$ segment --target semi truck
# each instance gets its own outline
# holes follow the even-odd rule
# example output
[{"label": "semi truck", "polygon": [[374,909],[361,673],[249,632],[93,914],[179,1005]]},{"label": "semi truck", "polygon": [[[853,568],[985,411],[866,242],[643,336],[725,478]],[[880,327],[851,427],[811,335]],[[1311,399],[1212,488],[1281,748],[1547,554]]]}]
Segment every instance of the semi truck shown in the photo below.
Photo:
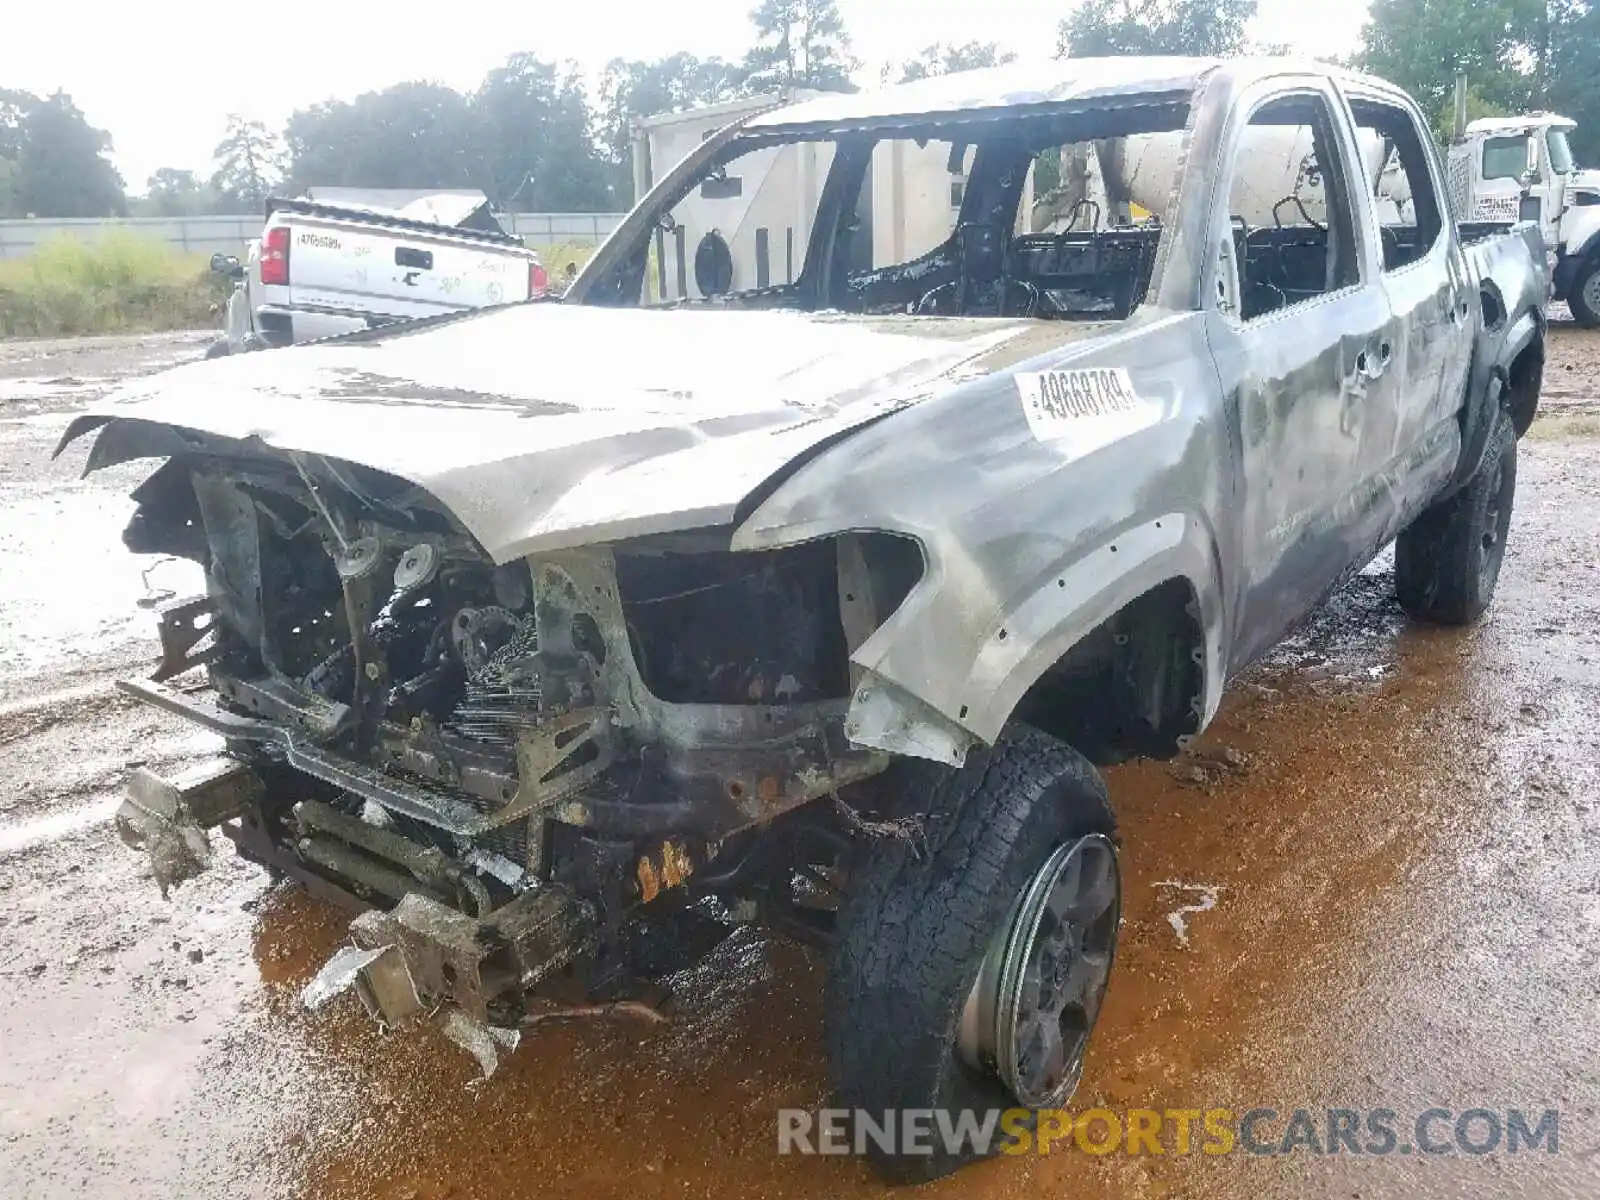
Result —
[{"label": "semi truck", "polygon": [[1578,168],[1570,148],[1569,134],[1577,122],[1555,113],[1535,112],[1515,116],[1483,118],[1460,124],[1447,154],[1451,209],[1458,220],[1472,222],[1533,221],[1540,227],[1550,270],[1554,298],[1566,301],[1577,324],[1600,329],[1600,170]]}]

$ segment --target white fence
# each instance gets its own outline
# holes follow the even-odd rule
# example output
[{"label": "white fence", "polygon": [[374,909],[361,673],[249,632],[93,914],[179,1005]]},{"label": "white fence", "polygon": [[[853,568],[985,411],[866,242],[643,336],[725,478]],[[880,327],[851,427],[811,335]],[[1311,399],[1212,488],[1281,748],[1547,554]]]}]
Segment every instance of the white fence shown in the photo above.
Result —
[{"label": "white fence", "polygon": [[505,223],[528,244],[535,247],[568,244],[598,245],[613,231],[626,214],[616,213],[518,213],[506,215]]},{"label": "white fence", "polygon": [[[161,218],[39,219],[0,220],[0,258],[24,256],[47,239],[63,235],[89,241],[115,228],[166,242],[178,250],[207,255],[216,252],[239,253],[247,241],[259,236],[264,220],[259,214]],[[599,244],[622,219],[623,213],[516,213],[505,217],[511,229],[533,247],[567,244]]]}]

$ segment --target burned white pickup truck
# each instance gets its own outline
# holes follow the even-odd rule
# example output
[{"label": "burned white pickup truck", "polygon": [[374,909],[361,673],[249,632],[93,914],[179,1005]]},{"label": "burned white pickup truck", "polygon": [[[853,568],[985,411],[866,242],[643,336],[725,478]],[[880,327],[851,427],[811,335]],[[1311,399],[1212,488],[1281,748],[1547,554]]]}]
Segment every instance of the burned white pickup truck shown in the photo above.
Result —
[{"label": "burned white pickup truck", "polygon": [[[177,781],[139,774],[120,820],[167,886],[204,865],[207,829],[220,826],[244,854],[355,908],[361,993],[389,1021],[446,1001],[487,1027],[515,1027],[543,988],[619,996],[660,973],[685,924],[757,921],[829,948],[828,1047],[841,1104],[869,1111],[1059,1106],[1074,1091],[1112,964],[1121,906],[1112,810],[1095,765],[1173,753],[1208,724],[1226,683],[1392,540],[1401,603],[1422,620],[1470,623],[1491,603],[1512,508],[1517,438],[1534,417],[1543,367],[1545,279],[1537,229],[1459,229],[1446,215],[1439,157],[1413,101],[1384,83],[1314,65],[1127,58],[979,72],[768,111],[712,138],[653,189],[563,298],[184,367],[131,384],[71,426],[66,442],[98,429],[87,467],[157,457],[124,540],[134,552],[180,555],[204,566],[208,591],[163,613],[160,669],[127,690],[227,738],[225,762]],[[684,288],[664,255],[689,197],[758,178],[783,191],[794,260],[751,287],[724,261]],[[1051,231],[1033,231],[1025,196],[1077,146],[1171,140],[1165,206],[1135,212],[1116,195]],[[867,194],[931,147],[959,185],[918,191],[922,209],[869,229]],[[1261,225],[1249,169],[1257,138],[1281,150],[1288,129],[1309,146],[1299,177]],[[890,1178],[928,1179],[983,1150],[914,1154],[872,1145]],[[1398,169],[1407,203],[1378,202]],[[1382,143],[1376,172],[1357,147]]]}]

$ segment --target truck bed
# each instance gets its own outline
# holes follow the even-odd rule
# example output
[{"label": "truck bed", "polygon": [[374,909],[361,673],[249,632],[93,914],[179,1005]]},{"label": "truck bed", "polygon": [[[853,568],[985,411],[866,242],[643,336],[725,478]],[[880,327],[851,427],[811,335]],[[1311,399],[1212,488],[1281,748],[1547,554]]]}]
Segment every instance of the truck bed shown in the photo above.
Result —
[{"label": "truck bed", "polygon": [[542,293],[547,279],[535,253],[504,231],[438,224],[404,215],[310,200],[272,200],[264,238],[280,267],[272,280],[263,269],[251,282],[250,304],[254,327],[274,344],[287,344],[384,324],[523,301]]},{"label": "truck bed", "polygon": [[[1466,223],[1459,226],[1464,250],[1476,276],[1480,279],[1486,300],[1485,325],[1488,332],[1494,331],[1496,314],[1487,310],[1490,299],[1500,306],[1499,320],[1503,321],[1507,313],[1540,313],[1551,297],[1551,280],[1542,233],[1536,222],[1514,223]],[[1536,268],[1530,272],[1530,261]]]},{"label": "truck bed", "polygon": [[283,212],[340,220],[350,220],[394,230],[436,235],[442,233],[468,240],[523,248],[521,238],[503,232],[457,226],[444,226],[398,215],[298,198],[273,198],[268,201],[267,214],[269,220],[274,213]]}]

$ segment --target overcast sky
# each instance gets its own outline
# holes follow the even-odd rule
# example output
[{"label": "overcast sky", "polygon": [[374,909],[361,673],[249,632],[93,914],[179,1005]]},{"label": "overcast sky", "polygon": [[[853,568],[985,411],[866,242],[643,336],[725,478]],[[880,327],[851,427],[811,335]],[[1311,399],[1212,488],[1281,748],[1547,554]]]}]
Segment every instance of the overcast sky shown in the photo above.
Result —
[{"label": "overcast sky", "polygon": [[[514,51],[530,50],[545,59],[573,59],[593,75],[612,57],[655,58],[683,48],[702,56],[742,54],[753,36],[747,14],[756,0],[689,0],[676,4],[636,2],[623,8],[564,0],[418,7],[419,22],[405,20],[405,3],[240,4],[222,0],[147,0],[86,8],[68,3],[12,5],[0,25],[0,85],[46,94],[60,87],[71,94],[92,123],[112,133],[115,160],[131,192],[143,192],[148,176],[160,166],[187,167],[205,175],[228,112],[239,112],[278,129],[293,110],[330,97],[347,98],[405,80],[431,79],[465,90]],[[1071,0],[1015,3],[936,0],[839,0],[856,55],[874,79],[881,64],[906,58],[933,41],[997,40],[1026,58],[1047,58],[1054,51],[1056,23],[1072,6]],[[1354,48],[1368,0],[1261,0],[1254,36],[1325,54]]]}]

